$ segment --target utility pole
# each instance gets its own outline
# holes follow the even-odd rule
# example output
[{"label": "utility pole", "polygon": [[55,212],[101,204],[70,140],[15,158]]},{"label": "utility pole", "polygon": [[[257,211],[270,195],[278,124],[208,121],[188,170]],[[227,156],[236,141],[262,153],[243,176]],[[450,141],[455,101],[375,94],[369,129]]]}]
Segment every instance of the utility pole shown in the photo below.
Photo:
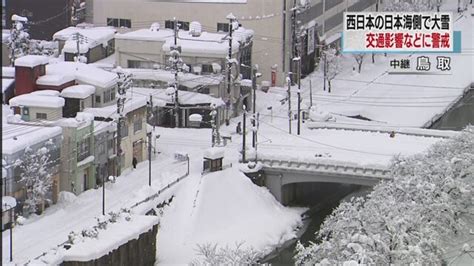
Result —
[{"label": "utility pole", "polygon": [[212,146],[213,148],[216,144],[216,141],[218,137],[217,135],[216,118],[217,113],[216,109],[214,105],[212,105],[211,118],[212,137],[211,139],[212,141]]},{"label": "utility pole", "polygon": [[122,71],[124,70],[120,70],[117,72],[118,76],[118,88],[117,109],[118,118],[117,123],[117,154],[116,165],[117,167],[116,172],[118,177],[121,173],[121,156],[122,152],[121,147],[121,130],[124,118],[122,112],[123,112],[126,96],[126,92],[130,85],[130,75]]},{"label": "utility pole", "polygon": [[255,131],[256,123],[256,99],[257,79],[257,67],[251,67],[252,81],[253,101],[253,106],[252,126],[253,128],[252,133],[253,131],[252,140],[252,147],[254,148],[256,147],[257,137],[257,132]]},{"label": "utility pole", "polygon": [[310,78],[309,82],[310,92],[310,108],[311,108],[313,104],[312,89],[312,82]]},{"label": "utility pole", "polygon": [[245,163],[246,163],[246,107],[244,104],[243,109],[243,127],[242,134],[243,132],[242,150],[242,162]]},{"label": "utility pole", "polygon": [[298,121],[297,126],[297,135],[300,135],[301,121],[301,59],[302,58],[298,57],[296,58],[298,63],[297,66],[297,73],[298,82],[297,80],[298,88],[297,94],[298,98],[297,109],[298,110],[297,117]]},{"label": "utility pole", "polygon": [[292,73],[290,72],[288,72],[287,82],[288,88],[287,92],[288,98],[288,109],[289,127],[289,134],[291,134],[291,122],[292,118],[291,103],[291,77]]},{"label": "utility pole", "polygon": [[230,109],[229,111],[229,107],[232,103],[232,93],[231,95],[232,89],[231,91],[232,83],[231,76],[232,60],[231,62],[232,56],[232,52],[233,32],[233,25],[236,18],[231,12],[230,14],[228,14],[226,18],[229,20],[229,32],[228,43],[229,45],[227,59],[227,95],[230,102],[230,104],[229,104],[226,104],[227,111],[226,114],[226,122],[230,119],[229,115]]},{"label": "utility pole", "polygon": [[175,107],[174,105],[175,121],[175,127],[180,127],[179,120],[179,102],[178,87],[179,89],[178,80],[178,63],[179,59],[180,49],[177,44],[177,40],[179,31],[178,23],[175,17],[174,19],[174,46],[172,50],[173,58],[174,82],[175,92],[174,101]]},{"label": "utility pole", "polygon": [[324,75],[323,84],[323,91],[326,91],[326,87],[327,73],[327,62],[326,51],[323,51],[323,77]]},{"label": "utility pole", "polygon": [[[152,136],[152,132],[149,132],[148,135],[148,151],[149,169],[149,185],[151,188],[151,156]],[[150,95],[148,113],[149,118],[151,121],[153,106],[153,98],[151,93]]]}]

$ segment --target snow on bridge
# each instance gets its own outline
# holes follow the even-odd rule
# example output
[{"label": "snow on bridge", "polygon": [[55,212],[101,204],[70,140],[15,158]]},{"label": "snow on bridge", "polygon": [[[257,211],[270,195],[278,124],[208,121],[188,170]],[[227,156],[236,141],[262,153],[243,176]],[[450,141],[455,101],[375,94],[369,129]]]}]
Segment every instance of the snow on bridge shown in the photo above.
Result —
[{"label": "snow on bridge", "polygon": [[316,129],[306,131],[305,135],[282,135],[258,146],[257,159],[262,163],[266,178],[265,183],[276,199],[285,204],[291,196],[286,194],[285,185],[300,183],[316,183],[320,182],[353,184],[371,186],[383,180],[391,179],[389,168],[392,158],[399,155],[408,156],[426,151],[433,144],[447,137],[458,134],[454,132],[442,132],[435,130],[423,130],[419,132],[397,133],[393,136],[384,131],[332,128],[334,129]]}]

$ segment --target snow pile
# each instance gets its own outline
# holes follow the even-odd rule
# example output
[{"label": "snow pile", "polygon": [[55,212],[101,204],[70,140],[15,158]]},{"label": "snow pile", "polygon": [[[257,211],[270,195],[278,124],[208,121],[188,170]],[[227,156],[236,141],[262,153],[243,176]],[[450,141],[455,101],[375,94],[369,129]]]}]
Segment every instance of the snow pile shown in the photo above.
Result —
[{"label": "snow pile", "polygon": [[214,160],[214,159],[223,158],[224,156],[224,148],[218,147],[211,147],[213,148],[208,148],[204,153],[204,158]]},{"label": "snow pile", "polygon": [[60,191],[58,195],[58,204],[67,205],[72,203],[76,200],[77,196],[74,193],[66,191]]},{"label": "snow pile", "polygon": [[141,234],[151,230],[153,226],[160,221],[156,216],[131,215],[129,211],[124,209],[117,212],[111,212],[106,215],[96,218],[96,225],[86,228],[79,232],[74,231],[69,233],[68,240],[64,246],[68,248],[59,247],[51,250],[38,259],[32,261],[32,264],[60,264],[66,261],[77,261],[86,262],[92,260],[98,259],[117,249],[122,245],[131,240],[138,239]]},{"label": "snow pile", "polygon": [[[316,237],[324,240],[318,244],[311,243],[308,247],[297,246],[297,264],[313,264],[326,261],[333,265],[339,265],[348,260],[355,260],[362,264],[377,265],[441,264],[443,260],[443,241],[464,229],[465,224],[461,216],[472,216],[467,209],[473,207],[474,171],[474,128],[470,127],[461,134],[452,139],[435,145],[426,153],[408,157],[395,157],[390,171],[395,180],[377,185],[367,199],[359,198],[341,204],[325,221]],[[462,248],[457,241],[457,247]]]},{"label": "snow pile", "polygon": [[277,202],[267,189],[256,186],[243,174],[236,169],[230,168],[223,171],[213,173],[203,176],[191,176],[180,188],[170,207],[165,208],[164,215],[161,220],[161,227],[157,242],[158,262],[166,264],[181,264],[188,263],[196,257],[196,249],[198,244],[215,243],[221,246],[227,245],[232,246],[236,243],[244,243],[242,248],[251,247],[266,254],[276,246],[296,236],[294,229],[301,224],[301,210],[285,208]]},{"label": "snow pile", "polygon": [[327,112],[316,106],[312,106],[310,109],[309,116],[310,120],[317,122],[335,121],[336,119],[332,115]]}]

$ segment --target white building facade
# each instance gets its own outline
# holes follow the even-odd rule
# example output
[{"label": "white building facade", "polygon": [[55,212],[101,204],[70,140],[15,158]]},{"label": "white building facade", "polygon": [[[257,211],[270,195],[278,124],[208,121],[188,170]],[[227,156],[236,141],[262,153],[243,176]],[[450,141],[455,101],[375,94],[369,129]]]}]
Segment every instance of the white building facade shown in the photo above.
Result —
[{"label": "white building facade", "polygon": [[[343,11],[375,10],[377,0],[223,0],[88,0],[87,7],[86,21],[92,23],[96,26],[115,26],[121,32],[148,27],[152,22],[157,22],[171,29],[173,16],[182,24],[185,31],[191,21],[197,21],[201,23],[204,30],[209,32],[228,31],[228,21],[225,17],[232,12],[242,26],[255,31],[252,53],[252,62],[259,65],[259,71],[263,76],[263,80],[267,80],[276,85],[280,85],[284,83],[286,73],[290,70],[290,59],[293,55],[293,48],[291,44],[295,43],[292,29],[296,29],[306,36],[308,32],[315,34],[315,38],[302,37],[303,75],[313,70],[318,54],[318,42],[337,34],[342,30]],[[295,20],[291,10],[295,5],[299,7]],[[295,28],[293,22],[298,22]],[[313,46],[317,47],[312,51]]]}]

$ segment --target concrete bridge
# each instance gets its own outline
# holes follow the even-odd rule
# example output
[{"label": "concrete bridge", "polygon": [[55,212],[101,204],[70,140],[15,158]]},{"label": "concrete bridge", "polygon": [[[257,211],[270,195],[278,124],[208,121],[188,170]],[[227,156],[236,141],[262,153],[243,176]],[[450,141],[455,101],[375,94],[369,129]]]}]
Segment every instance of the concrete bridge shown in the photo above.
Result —
[{"label": "concrete bridge", "polygon": [[263,166],[263,171],[265,175],[265,185],[275,197],[280,202],[285,205],[291,201],[295,196],[296,190],[291,186],[300,183],[329,183],[350,184],[368,186],[372,186],[383,180],[390,180],[389,170],[385,168],[367,167],[363,167],[348,163],[340,162],[326,162],[322,161],[308,162],[302,162],[282,160],[260,158],[259,161]]}]

